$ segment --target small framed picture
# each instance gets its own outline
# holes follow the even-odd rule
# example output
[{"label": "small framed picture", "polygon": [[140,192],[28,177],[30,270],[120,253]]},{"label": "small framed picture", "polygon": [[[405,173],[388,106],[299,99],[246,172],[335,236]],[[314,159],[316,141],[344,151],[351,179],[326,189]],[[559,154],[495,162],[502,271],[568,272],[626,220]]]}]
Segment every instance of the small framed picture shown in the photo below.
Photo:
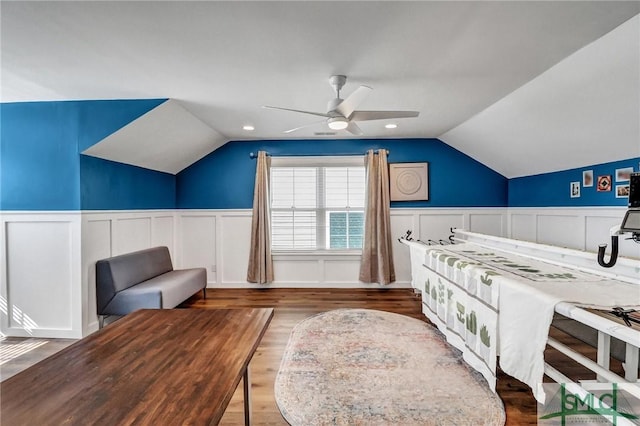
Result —
[{"label": "small framed picture", "polygon": [[600,192],[607,192],[612,190],[612,176],[610,175],[601,175],[603,176],[598,176],[597,181],[597,191]]},{"label": "small framed picture", "polygon": [[622,185],[616,185],[616,198],[628,198],[629,196],[630,190],[630,186],[629,184],[626,184]]},{"label": "small framed picture", "polygon": [[574,182],[571,182],[570,185],[570,194],[571,198],[576,198],[580,197],[580,182],[578,181]]},{"label": "small framed picture", "polygon": [[582,178],[582,186],[585,187],[592,187],[594,182],[593,171],[594,170],[585,170],[587,171],[583,171]]},{"label": "small framed picture", "polygon": [[631,173],[633,173],[633,167],[626,167],[628,168],[616,169],[615,172],[615,181],[618,182],[622,182],[629,181]]}]

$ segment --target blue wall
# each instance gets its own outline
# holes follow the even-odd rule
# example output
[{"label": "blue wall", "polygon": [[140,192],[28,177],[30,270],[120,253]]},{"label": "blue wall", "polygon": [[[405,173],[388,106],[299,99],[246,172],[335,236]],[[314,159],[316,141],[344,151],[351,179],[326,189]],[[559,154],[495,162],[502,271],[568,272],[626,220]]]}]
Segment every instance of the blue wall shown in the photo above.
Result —
[{"label": "blue wall", "polygon": [[[436,139],[331,140],[241,141],[228,143],[175,176],[123,164],[82,156],[80,152],[162,103],[164,99],[146,100],[120,100],[10,103],[0,104],[0,210],[91,210],[201,208],[251,208],[255,168],[255,160],[249,158],[249,152],[265,150],[274,155],[331,155],[362,154],[369,149],[390,149],[389,162],[429,162],[430,200],[421,202],[393,202],[392,207],[494,207],[625,206],[629,200],[615,197],[615,169],[631,167],[638,172],[639,158],[508,180],[494,171]],[[581,187],[581,198],[570,198],[569,182],[582,181],[583,170],[593,170],[595,179],[600,175],[612,175],[614,179],[612,192],[597,192],[595,187]]]},{"label": "blue wall", "polygon": [[[561,207],[584,206],[626,206],[629,198],[616,198],[616,185],[628,184],[628,182],[616,182],[615,170],[623,168],[632,167],[635,172],[639,170],[640,156],[630,159],[556,172],[510,179],[508,185],[509,207]],[[602,175],[612,175],[612,190],[607,192],[597,192],[597,178]],[[582,173],[586,170],[593,170],[594,180],[592,187],[582,187]],[[580,198],[570,198],[570,183],[580,181]]]},{"label": "blue wall", "polygon": [[118,210],[141,209],[175,209],[176,178],[174,175],[82,155],[80,160],[81,210]]},{"label": "blue wall", "polygon": [[[124,188],[126,176],[136,176],[136,182],[140,181],[140,172],[130,172],[123,177],[113,178],[122,184],[105,195],[99,183],[115,173],[123,173],[123,168],[114,169],[109,167],[85,170],[87,176],[94,180],[83,183],[81,191],[81,167],[80,152],[165,101],[164,99],[149,100],[122,100],[9,103],[0,104],[0,210],[76,210],[97,205],[110,205],[103,208],[137,208],[128,190],[118,191]],[[157,193],[155,172],[149,172],[149,193]],[[169,205],[166,201],[167,196],[163,195],[155,208],[174,207],[174,201]],[[169,185],[165,190],[171,193],[170,199],[175,200],[175,191]],[[95,203],[100,193],[104,194],[106,202]],[[96,180],[98,171],[106,175]],[[98,183],[94,191],[92,182]],[[145,192],[138,188],[136,192]]]},{"label": "blue wall", "polygon": [[79,168],[77,144],[78,136],[78,108],[74,103],[69,102],[0,104],[1,129],[0,134],[0,210],[75,210],[80,208]]},{"label": "blue wall", "polygon": [[507,179],[473,159],[436,139],[390,139],[378,140],[355,139],[351,140],[297,140],[275,141],[242,141],[230,142],[181,172],[177,176],[177,207],[187,209],[193,208],[216,209],[251,208],[256,165],[254,159],[249,158],[249,153],[264,150],[273,155],[330,155],[363,154],[369,149],[385,148],[390,150],[389,162],[429,162],[429,174],[430,186],[429,201],[409,202],[394,202],[391,207],[491,207],[507,205]]}]

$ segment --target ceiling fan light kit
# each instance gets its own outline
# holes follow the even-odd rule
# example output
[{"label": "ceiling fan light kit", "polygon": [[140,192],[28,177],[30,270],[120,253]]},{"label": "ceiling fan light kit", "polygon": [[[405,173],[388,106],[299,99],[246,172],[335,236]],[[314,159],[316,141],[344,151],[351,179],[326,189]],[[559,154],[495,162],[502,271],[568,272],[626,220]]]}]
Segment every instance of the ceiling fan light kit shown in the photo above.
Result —
[{"label": "ceiling fan light kit", "polygon": [[[350,133],[358,136],[363,135],[362,131],[355,122],[364,121],[418,117],[419,112],[415,111],[356,111],[356,109],[373,89],[370,87],[362,85],[358,88],[345,99],[340,99],[340,92],[346,81],[347,76],[341,75],[334,75],[329,78],[329,82],[336,93],[336,97],[328,102],[326,113],[308,111],[272,106],[262,106],[264,108],[288,111],[318,116],[325,117],[324,121],[305,125],[284,131],[284,133],[290,133],[322,123],[326,123],[329,128],[333,130],[345,130]],[[386,128],[395,128],[396,126]]]},{"label": "ceiling fan light kit", "polygon": [[333,130],[343,130],[347,128],[349,124],[348,120],[346,118],[342,117],[332,117],[334,118],[329,118],[327,121],[328,127],[332,129]]}]

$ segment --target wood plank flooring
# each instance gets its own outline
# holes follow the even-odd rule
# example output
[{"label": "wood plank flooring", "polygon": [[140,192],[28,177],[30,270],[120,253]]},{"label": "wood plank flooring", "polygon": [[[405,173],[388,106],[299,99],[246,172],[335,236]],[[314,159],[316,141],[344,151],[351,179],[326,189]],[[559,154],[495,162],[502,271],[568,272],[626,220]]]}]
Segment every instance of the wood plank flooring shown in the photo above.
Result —
[{"label": "wood plank flooring", "polygon": [[1,383],[2,401],[2,423],[9,425],[59,425],[66,424],[109,425],[217,424],[224,414],[226,407],[239,383],[251,358],[271,320],[273,308],[255,309],[198,310],[194,309],[143,309],[130,314],[99,332],[90,335],[58,353]]},{"label": "wood plank flooring", "polygon": [[[255,425],[286,425],[276,405],[273,389],[275,378],[292,328],[300,321],[310,316],[333,309],[346,308],[366,308],[398,313],[428,322],[421,312],[421,298],[410,289],[256,289],[208,289],[206,301],[199,293],[182,304],[180,308],[201,309],[255,307],[275,307],[274,317],[255,354],[251,366],[253,421]],[[505,405],[507,416],[507,425],[535,425],[537,421],[535,401],[528,387],[499,371],[497,390]],[[565,374],[575,379],[594,378],[592,374],[552,348],[547,348],[544,358]],[[244,425],[242,386],[239,385],[221,421],[222,425]],[[553,328],[550,335],[595,360],[595,350]],[[622,370],[620,363],[612,360],[612,369],[620,374]],[[9,363],[19,364],[21,357]],[[40,348],[53,347],[46,344]]]},{"label": "wood plank flooring", "polygon": [[[253,402],[253,418],[256,425],[287,425],[278,410],[274,396],[273,385],[290,332],[296,323],[312,315],[332,309],[347,308],[360,308],[375,309],[407,315],[428,322],[422,313],[420,297],[409,289],[370,290],[362,289],[329,289],[325,290],[287,289],[265,289],[255,290],[235,289],[214,290],[209,288],[206,301],[198,295],[184,303],[183,307],[203,309],[246,307],[275,307],[275,315],[251,363]],[[497,387],[498,393],[504,402],[507,415],[507,425],[537,425],[536,402],[527,386],[499,371]],[[573,361],[549,347],[545,356],[562,372],[574,378],[593,378],[593,374],[582,367],[575,367]],[[242,425],[242,387],[236,392],[222,420],[223,425]],[[595,350],[560,332],[552,329],[553,336],[595,359]]]}]

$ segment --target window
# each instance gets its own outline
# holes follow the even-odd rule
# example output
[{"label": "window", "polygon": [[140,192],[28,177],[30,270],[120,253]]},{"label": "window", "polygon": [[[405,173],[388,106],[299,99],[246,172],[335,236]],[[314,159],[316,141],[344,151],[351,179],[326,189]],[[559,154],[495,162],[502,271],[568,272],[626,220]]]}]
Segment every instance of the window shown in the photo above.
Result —
[{"label": "window", "polygon": [[362,157],[272,157],[271,176],[271,191],[272,247],[273,251],[298,250],[349,250],[362,249],[364,218],[365,179],[364,162]]}]

